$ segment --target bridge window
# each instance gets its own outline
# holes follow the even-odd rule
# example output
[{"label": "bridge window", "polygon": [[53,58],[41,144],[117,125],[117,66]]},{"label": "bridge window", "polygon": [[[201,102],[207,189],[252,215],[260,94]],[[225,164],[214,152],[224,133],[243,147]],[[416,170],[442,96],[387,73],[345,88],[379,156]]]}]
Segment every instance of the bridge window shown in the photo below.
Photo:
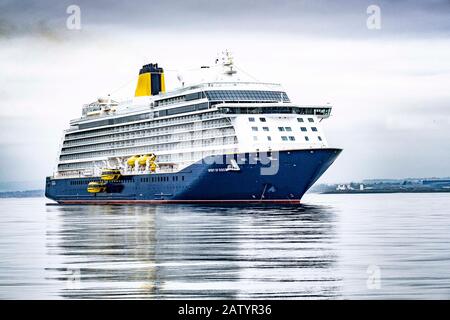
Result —
[{"label": "bridge window", "polygon": [[305,140],[308,141],[309,141],[309,137],[307,136],[305,136]]},{"label": "bridge window", "polygon": [[302,132],[306,132],[307,130],[307,128],[306,127],[302,127],[300,128]]},{"label": "bridge window", "polygon": [[269,128],[267,127],[263,127],[263,131],[269,131]]},{"label": "bridge window", "polygon": [[281,136],[282,141],[287,141],[288,140],[287,136]]},{"label": "bridge window", "polygon": [[318,135],[318,140],[321,141],[322,141],[322,138],[319,136]]},{"label": "bridge window", "polygon": [[295,137],[293,136],[289,136],[289,140],[291,141],[295,141]]},{"label": "bridge window", "polygon": [[208,99],[212,101],[271,101],[276,102],[281,101],[286,102],[290,102],[289,98],[285,92],[275,91],[249,90],[213,90],[205,92]]},{"label": "bridge window", "polygon": [[278,127],[278,130],[282,132],[283,131],[285,131],[284,127]]},{"label": "bridge window", "polygon": [[317,128],[315,127],[311,127],[311,129],[313,132],[317,132]]},{"label": "bridge window", "polygon": [[297,118],[297,121],[300,122],[304,122],[303,118]]},{"label": "bridge window", "polygon": [[262,117],[260,119],[261,122],[266,122],[266,118]]},{"label": "bridge window", "polygon": [[252,131],[258,131],[258,127],[254,126],[252,127]]},{"label": "bridge window", "polygon": [[314,119],[312,118],[308,118],[308,121],[312,123],[313,121],[314,123]]},{"label": "bridge window", "polygon": [[271,136],[267,136],[267,140],[269,141],[273,141],[272,140]]},{"label": "bridge window", "polygon": [[255,118],[253,117],[249,117],[248,121],[249,119],[249,122],[255,122]]},{"label": "bridge window", "polygon": [[[277,105],[278,106],[256,107],[241,107],[233,106],[219,107],[220,113],[235,114],[288,114],[309,115],[313,115],[318,114],[317,108],[305,107],[289,107]],[[331,108],[327,107],[324,107],[319,110],[322,110],[321,114],[328,115],[330,112]],[[211,102],[212,106],[219,102]],[[299,120],[298,120],[300,122],[304,122]]]}]

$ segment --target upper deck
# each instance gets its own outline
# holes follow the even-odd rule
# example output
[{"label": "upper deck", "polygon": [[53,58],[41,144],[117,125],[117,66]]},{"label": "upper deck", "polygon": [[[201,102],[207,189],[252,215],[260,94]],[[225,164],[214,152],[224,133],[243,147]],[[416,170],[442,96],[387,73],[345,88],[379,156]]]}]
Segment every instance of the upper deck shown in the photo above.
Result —
[{"label": "upper deck", "polygon": [[151,153],[157,154],[161,169],[180,170],[188,165],[209,155],[238,152],[252,152],[256,150],[284,150],[328,147],[319,121],[330,116],[331,105],[308,105],[302,106],[294,104],[280,84],[241,80],[227,62],[227,69],[223,72],[224,78],[207,81],[198,81],[186,86],[183,81],[182,86],[166,93],[163,73],[163,69],[154,64],[143,66],[139,74],[135,95],[132,99],[120,102],[115,101],[108,97],[83,106],[82,116],[70,122],[70,128],[65,131],[59,154],[56,175],[60,177],[95,174],[101,168],[106,167],[127,169],[125,163],[129,157]]},{"label": "upper deck", "polygon": [[331,110],[331,106],[315,106],[311,105],[303,106],[292,104],[288,96],[279,84],[254,82],[207,82],[175,90],[171,92],[148,97],[138,97],[131,100],[119,103],[109,100],[111,104],[103,103],[104,112],[99,112],[93,115],[86,114],[80,118],[71,121],[71,128],[65,132],[72,132],[86,130],[92,128],[163,118],[178,115],[213,109],[225,114],[252,113],[289,113],[315,115],[324,118],[329,117]]}]

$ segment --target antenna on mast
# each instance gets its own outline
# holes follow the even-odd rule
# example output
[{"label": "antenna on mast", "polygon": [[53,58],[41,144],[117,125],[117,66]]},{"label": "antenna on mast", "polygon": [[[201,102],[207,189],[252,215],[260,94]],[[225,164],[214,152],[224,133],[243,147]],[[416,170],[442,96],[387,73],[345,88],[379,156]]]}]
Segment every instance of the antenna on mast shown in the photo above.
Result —
[{"label": "antenna on mast", "polygon": [[230,76],[238,72],[234,69],[234,64],[232,55],[230,51],[226,50],[224,51],[222,51],[222,52],[218,58],[216,58],[216,64],[221,64],[223,68],[223,73]]}]

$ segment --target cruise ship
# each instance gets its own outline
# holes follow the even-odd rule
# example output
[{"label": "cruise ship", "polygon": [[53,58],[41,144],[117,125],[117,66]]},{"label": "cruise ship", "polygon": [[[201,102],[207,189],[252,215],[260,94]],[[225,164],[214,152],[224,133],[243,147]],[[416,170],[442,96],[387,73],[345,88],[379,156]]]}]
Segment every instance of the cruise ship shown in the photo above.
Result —
[{"label": "cruise ship", "polygon": [[81,117],[70,121],[70,127],[64,132],[55,169],[52,175],[46,178],[46,197],[62,204],[221,203],[266,203],[299,204],[303,195],[330,166],[342,150],[328,146],[321,121],[330,117],[332,107],[328,105],[299,105],[292,102],[280,84],[243,80],[230,52],[223,52],[213,65],[202,67],[198,69],[210,77],[187,85],[179,76],[179,86],[171,91],[166,91],[164,69],[155,63],[144,65],[139,72],[134,98],[119,103],[109,96],[83,106]]}]

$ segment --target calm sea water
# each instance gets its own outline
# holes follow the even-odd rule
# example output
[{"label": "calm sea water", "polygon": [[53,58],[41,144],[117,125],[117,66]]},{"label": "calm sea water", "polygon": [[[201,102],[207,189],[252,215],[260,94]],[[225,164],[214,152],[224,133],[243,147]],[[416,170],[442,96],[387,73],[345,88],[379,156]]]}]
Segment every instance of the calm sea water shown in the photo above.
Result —
[{"label": "calm sea water", "polygon": [[152,206],[67,206],[45,205],[49,201],[43,198],[21,199],[0,199],[0,298],[48,298],[52,299],[81,298],[285,298],[366,299],[393,298],[450,299],[450,194],[311,195],[304,196],[304,205],[297,207],[238,206],[233,207],[180,205]]}]

